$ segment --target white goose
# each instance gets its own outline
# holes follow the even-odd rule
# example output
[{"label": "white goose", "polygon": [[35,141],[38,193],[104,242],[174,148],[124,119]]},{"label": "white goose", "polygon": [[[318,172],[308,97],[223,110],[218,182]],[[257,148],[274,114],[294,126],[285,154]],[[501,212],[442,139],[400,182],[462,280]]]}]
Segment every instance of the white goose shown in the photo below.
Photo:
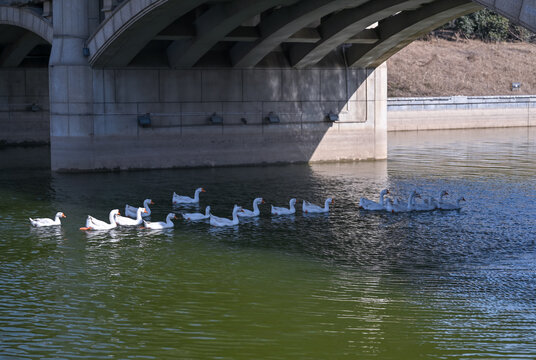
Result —
[{"label": "white goose", "polygon": [[325,213],[329,212],[329,205],[334,203],[333,199],[331,198],[327,198],[329,199],[326,199],[324,207],[319,206],[311,203],[307,201],[303,200],[302,211],[305,213]]},{"label": "white goose", "polygon": [[291,198],[289,204],[289,208],[281,207],[276,207],[272,205],[271,208],[271,214],[276,215],[288,215],[295,214],[296,210],[295,208],[296,198]]},{"label": "white goose", "polygon": [[423,203],[416,203],[415,202],[414,207],[416,211],[432,211],[436,209],[437,207],[437,203],[435,199],[431,197],[430,197],[423,199]]},{"label": "white goose", "polygon": [[183,213],[182,215],[185,220],[197,221],[200,220],[209,219],[211,215],[210,212],[211,208],[212,207],[208,206],[206,208],[205,214],[199,213]]},{"label": "white goose", "polygon": [[232,219],[223,218],[212,215],[210,217],[210,225],[219,227],[228,226],[238,225],[239,223],[238,212],[244,211],[237,205],[234,205],[233,211],[232,214]]},{"label": "white goose", "polygon": [[368,210],[373,211],[380,211],[385,209],[385,205],[384,196],[389,193],[389,189],[383,189],[380,193],[380,199],[379,203],[368,199],[363,197],[360,199],[359,206],[360,209]]},{"label": "white goose", "polygon": [[441,190],[438,195],[439,200],[434,199],[436,198],[430,197],[424,199],[422,203],[416,203],[415,206],[415,210],[418,211],[432,211],[439,208],[440,204],[442,203],[444,195],[445,197],[449,193],[445,190]]},{"label": "white goose", "polygon": [[141,225],[143,221],[142,216],[143,213],[147,212],[146,208],[142,207],[141,207],[137,209],[136,218],[137,219],[133,219],[129,217],[125,217],[118,215],[115,217],[116,221],[117,224],[121,226],[134,226]]},{"label": "white goose", "polygon": [[445,190],[441,190],[438,196],[439,201],[438,199],[437,202],[433,197],[432,199],[434,200],[436,207],[437,208],[441,207],[440,206],[443,202],[443,197],[449,195],[449,193]]},{"label": "white goose", "polygon": [[457,210],[461,209],[461,207],[460,202],[463,201],[465,202],[466,201],[464,197],[461,197],[457,199],[456,203],[452,204],[453,203],[440,203],[439,207],[438,208],[442,210]]},{"label": "white goose", "polygon": [[173,228],[174,226],[173,221],[172,223],[171,219],[177,219],[177,218],[174,213],[169,213],[166,218],[166,222],[150,222],[143,220],[144,226],[145,228],[152,229],[160,229]]},{"label": "white goose", "polygon": [[260,211],[258,206],[259,204],[263,204],[265,203],[263,199],[264,198],[255,198],[253,201],[253,211],[246,209],[242,209],[242,211],[236,214],[240,217],[255,217],[260,215]]},{"label": "white goose", "polygon": [[[132,217],[130,218],[135,218],[137,217],[137,213],[138,207],[131,206],[127,204],[125,207],[125,216]],[[154,202],[150,199],[145,199],[143,203],[143,206],[145,209],[147,211],[142,213],[142,217],[147,217],[151,215],[151,210],[148,205],[154,205]]]},{"label": "white goose", "polygon": [[63,212],[57,212],[55,216],[54,220],[49,218],[37,218],[35,219],[29,218],[30,224],[36,227],[43,227],[50,226],[61,225],[60,217],[61,218],[66,218],[66,217]]},{"label": "white goose", "polygon": [[193,198],[186,196],[179,195],[174,192],[172,198],[172,203],[175,204],[186,204],[199,203],[199,194],[202,192],[206,192],[203,188],[199,188],[195,190],[195,193]]},{"label": "white goose", "polygon": [[86,222],[86,227],[81,227],[80,230],[109,230],[117,227],[116,218],[117,215],[121,215],[118,209],[112,209],[109,214],[109,223],[99,220],[89,215],[88,216]]},{"label": "white goose", "polygon": [[414,189],[409,196],[407,204],[405,203],[402,204],[398,203],[391,204],[391,201],[389,201],[389,207],[386,207],[386,210],[393,213],[398,212],[407,212],[414,211],[415,209],[415,198],[421,196]]},{"label": "white goose", "polygon": [[385,211],[392,213],[394,213],[396,212],[394,206],[392,199],[388,198],[385,201]]}]

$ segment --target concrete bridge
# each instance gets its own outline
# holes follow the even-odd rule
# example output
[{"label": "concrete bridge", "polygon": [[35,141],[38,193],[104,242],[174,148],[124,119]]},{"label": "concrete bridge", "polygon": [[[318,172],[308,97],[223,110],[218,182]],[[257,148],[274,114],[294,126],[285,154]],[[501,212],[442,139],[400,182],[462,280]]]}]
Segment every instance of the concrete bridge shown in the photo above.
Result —
[{"label": "concrete bridge", "polygon": [[386,157],[386,95],[387,73],[384,61],[415,39],[448,21],[486,6],[506,16],[517,23],[536,32],[536,0],[257,0],[0,0],[0,111],[1,141],[11,142],[32,141],[50,142],[52,165],[55,170],[78,170],[243,164],[331,160],[381,159]]}]

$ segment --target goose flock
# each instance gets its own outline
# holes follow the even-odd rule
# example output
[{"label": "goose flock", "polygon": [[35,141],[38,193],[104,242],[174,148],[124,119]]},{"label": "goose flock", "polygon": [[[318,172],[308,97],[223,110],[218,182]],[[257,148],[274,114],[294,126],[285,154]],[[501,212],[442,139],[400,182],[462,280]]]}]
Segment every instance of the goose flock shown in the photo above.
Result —
[{"label": "goose flock", "polygon": [[[458,210],[462,207],[459,203],[466,200],[461,196],[455,203],[444,202],[443,198],[449,194],[444,189],[439,193],[438,198],[428,197],[417,203],[416,199],[422,196],[414,189],[410,194],[406,203],[397,197],[392,199],[384,197],[389,194],[389,189],[383,189],[380,193],[378,202],[362,197],[359,202],[359,209],[370,211],[386,211],[392,213],[418,211],[449,210]],[[109,222],[100,220],[88,214],[85,226],[79,230],[109,230],[121,226],[140,226],[147,229],[161,229],[174,228],[173,220],[177,220],[177,216],[173,212],[168,214],[165,221],[149,221],[145,220],[151,213],[150,205],[155,203],[150,199],[146,199],[143,203],[143,207],[136,207],[126,204],[125,209],[125,217],[121,215],[118,209],[111,210],[109,214]],[[211,207],[207,206],[204,213],[181,213],[183,219],[189,221],[209,220],[210,225],[215,227],[234,226],[239,224],[241,218],[256,217],[260,215],[259,205],[264,204],[264,199],[260,197],[253,200],[253,211],[234,204],[231,219],[216,216],[211,213]],[[172,205],[200,204],[200,193],[206,192],[202,187],[195,190],[194,197],[179,195],[174,192],[172,196]],[[323,207],[303,200],[302,207],[302,213],[328,213],[333,202],[333,198],[327,198]],[[36,227],[56,226],[62,224],[60,219],[66,217],[63,212],[57,212],[55,219],[43,218],[29,219],[31,224]],[[289,208],[271,205],[271,214],[275,216],[291,215],[296,213],[296,199],[292,198],[289,202]]]},{"label": "goose flock", "polygon": [[[449,203],[444,201],[443,198],[450,194],[445,190],[440,191],[437,199],[429,196],[424,199],[415,189],[411,192],[406,203],[397,197],[385,199],[385,195],[390,194],[389,189],[383,189],[380,193],[379,200],[378,202],[365,198],[361,198],[359,204],[360,209],[371,211],[386,211],[392,213],[420,211],[449,210],[457,210],[461,209],[461,202],[465,201],[465,197],[459,197],[455,203]],[[417,202],[416,198],[422,198],[422,202]]]}]

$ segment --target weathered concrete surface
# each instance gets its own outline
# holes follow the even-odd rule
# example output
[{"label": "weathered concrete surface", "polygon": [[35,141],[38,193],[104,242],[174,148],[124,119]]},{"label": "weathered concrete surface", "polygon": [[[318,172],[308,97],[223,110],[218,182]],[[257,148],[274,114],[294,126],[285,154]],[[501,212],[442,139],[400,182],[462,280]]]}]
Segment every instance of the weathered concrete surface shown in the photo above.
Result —
[{"label": "weathered concrete surface", "polygon": [[90,0],[54,0],[53,5],[54,19],[54,39],[49,63],[50,109],[51,162],[54,169],[54,162],[58,160],[54,156],[57,144],[54,139],[65,137],[79,138],[84,137],[90,138],[93,132],[93,72],[82,52],[85,42],[89,34],[89,18],[87,12]]},{"label": "weathered concrete surface", "polygon": [[[71,129],[52,133],[52,167],[56,170],[124,169],[253,164],[269,163],[372,159],[386,158],[386,67],[382,66],[376,70],[316,69],[299,71],[286,69],[226,70],[185,70],[143,69],[94,70],[93,78],[94,117],[84,129],[86,133],[73,134]],[[137,115],[151,113],[152,127],[144,128],[137,126]],[[279,116],[280,123],[270,125],[265,119],[271,111]],[[213,113],[223,116],[223,124],[213,125],[208,120]],[[339,114],[339,121],[333,124],[326,121],[326,115],[331,112]],[[186,92],[181,81],[191,85]]]},{"label": "weathered concrete surface", "polygon": [[536,98],[528,96],[520,97],[461,97],[430,99],[425,98],[401,99],[395,99],[389,100],[388,123],[388,131],[438,130],[451,129],[523,127],[536,126]]},{"label": "weathered concrete surface", "polygon": [[50,136],[49,115],[48,74],[47,69],[14,69],[4,70],[0,69],[0,143],[14,144],[23,143],[49,143]]}]

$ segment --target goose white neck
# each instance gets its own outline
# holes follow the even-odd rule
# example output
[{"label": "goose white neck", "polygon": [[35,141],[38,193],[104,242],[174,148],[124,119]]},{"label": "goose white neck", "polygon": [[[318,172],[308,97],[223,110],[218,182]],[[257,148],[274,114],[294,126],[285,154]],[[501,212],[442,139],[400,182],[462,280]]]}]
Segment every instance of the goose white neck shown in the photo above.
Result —
[{"label": "goose white neck", "polygon": [[290,205],[290,210],[295,210],[295,207],[296,199],[292,198],[294,199],[291,199],[289,203]]},{"label": "goose white neck", "polygon": [[173,213],[169,213],[166,218],[166,224],[168,225],[173,224],[171,220],[171,219],[175,217],[175,214]]},{"label": "goose white neck", "polygon": [[210,216],[210,210],[211,210],[210,206],[207,206],[206,209],[205,216],[208,216],[206,217]]},{"label": "goose white neck", "polygon": [[150,199],[146,199],[143,204],[144,204],[144,208],[146,209],[148,213],[150,213],[150,209],[149,206],[151,202],[151,200]]},{"label": "goose white neck", "polygon": [[62,214],[63,213],[59,212],[55,215],[54,222],[57,224],[61,223],[60,219],[62,216]]},{"label": "goose white neck", "polygon": [[116,209],[112,210],[109,214],[109,220],[110,224],[116,224],[116,220],[115,216],[118,214],[118,210]]},{"label": "goose white neck", "polygon": [[194,199],[197,203],[199,200],[199,195],[201,191],[202,193],[202,189],[196,189],[194,196]]},{"label": "goose white neck", "polygon": [[258,205],[262,202],[263,199],[261,198],[255,198],[253,202],[253,209],[255,214],[258,215],[260,212]]},{"label": "goose white neck", "polygon": [[383,207],[384,205],[384,197],[387,193],[388,191],[389,190],[385,189],[380,192],[380,203]]},{"label": "goose white neck", "polygon": [[328,198],[325,202],[324,210],[329,210],[329,205],[331,204],[332,200],[331,198]]},{"label": "goose white neck", "polygon": [[138,221],[142,219],[142,212],[145,211],[145,208],[138,208],[137,213],[136,220]]},{"label": "goose white neck", "polygon": [[238,221],[238,215],[237,215],[240,209],[241,208],[236,205],[235,204],[235,208],[234,206],[232,216],[233,222],[238,223],[239,219]]}]

